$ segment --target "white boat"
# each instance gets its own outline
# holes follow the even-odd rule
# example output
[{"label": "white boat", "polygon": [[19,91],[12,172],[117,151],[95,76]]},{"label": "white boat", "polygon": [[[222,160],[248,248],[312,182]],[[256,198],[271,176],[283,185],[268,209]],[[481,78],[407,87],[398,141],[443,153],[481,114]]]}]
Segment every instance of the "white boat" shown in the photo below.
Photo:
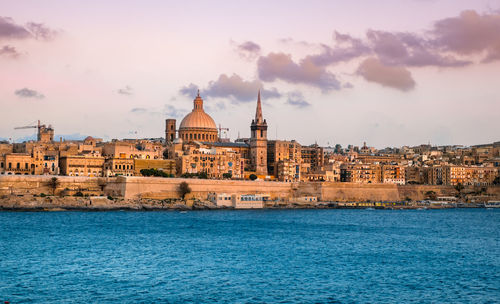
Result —
[{"label": "white boat", "polygon": [[489,201],[485,203],[484,202],[484,207],[487,208],[500,208],[500,201]]}]

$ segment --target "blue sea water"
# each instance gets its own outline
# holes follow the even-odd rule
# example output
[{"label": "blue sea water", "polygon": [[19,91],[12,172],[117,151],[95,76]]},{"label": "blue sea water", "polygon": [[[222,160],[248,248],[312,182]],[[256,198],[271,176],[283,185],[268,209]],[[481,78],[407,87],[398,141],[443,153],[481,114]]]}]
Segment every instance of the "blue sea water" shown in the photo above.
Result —
[{"label": "blue sea water", "polygon": [[451,210],[287,210],[164,212],[0,212],[0,300],[14,303],[311,303],[500,303],[500,210],[455,209]]}]

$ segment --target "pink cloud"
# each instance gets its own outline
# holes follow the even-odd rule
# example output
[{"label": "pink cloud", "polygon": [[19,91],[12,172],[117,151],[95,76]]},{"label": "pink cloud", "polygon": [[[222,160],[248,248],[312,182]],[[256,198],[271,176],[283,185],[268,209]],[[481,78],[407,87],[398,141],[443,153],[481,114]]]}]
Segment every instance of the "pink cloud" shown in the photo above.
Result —
[{"label": "pink cloud", "polygon": [[236,50],[241,58],[242,58],[249,61],[255,60],[260,54],[261,48],[257,43],[251,41],[247,41],[245,42],[240,44],[236,46]]},{"label": "pink cloud", "polygon": [[281,80],[287,82],[296,84],[299,83],[310,85],[320,88],[324,92],[340,89],[340,84],[335,75],[327,71],[324,66],[320,66],[314,63],[312,59],[306,57],[297,64],[292,60],[291,55],[282,53],[271,53],[266,56],[262,56],[259,58],[257,63],[259,78],[264,81],[268,82],[272,82],[276,80]]},{"label": "pink cloud", "polygon": [[[262,82],[258,79],[252,80],[245,80],[240,76],[236,74],[229,76],[225,74],[221,74],[217,80],[210,81],[205,89],[201,90],[201,95],[209,97],[214,97],[229,98],[233,103],[254,101],[257,95],[257,93],[260,89],[263,98],[279,98],[281,95],[276,88],[265,89]],[[187,86],[182,87],[179,92],[181,94],[190,97],[194,97],[198,89],[199,89],[197,85],[191,83]]]},{"label": "pink cloud", "polygon": [[367,81],[377,83],[387,87],[394,88],[403,91],[408,91],[414,88],[416,83],[412,77],[411,72],[403,67],[397,66],[389,66],[383,65],[381,61],[376,58],[372,57],[364,60],[360,65],[357,72],[360,75]]},{"label": "pink cloud", "polygon": [[17,48],[7,45],[6,45],[1,48],[0,49],[0,56],[3,56],[12,58],[16,58],[20,56],[20,53],[15,49]]},{"label": "pink cloud", "polygon": [[472,9],[461,13],[459,17],[446,18],[435,23],[434,28],[431,32],[435,36],[434,43],[436,46],[448,51],[463,55],[471,55],[486,52],[485,62],[487,62],[500,59],[500,13],[486,14],[481,15]]}]

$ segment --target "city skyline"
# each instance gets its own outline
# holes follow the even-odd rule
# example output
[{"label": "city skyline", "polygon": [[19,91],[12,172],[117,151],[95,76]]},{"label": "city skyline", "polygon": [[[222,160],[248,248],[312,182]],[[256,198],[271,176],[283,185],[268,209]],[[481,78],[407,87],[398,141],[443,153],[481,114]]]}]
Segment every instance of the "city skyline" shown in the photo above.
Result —
[{"label": "city skyline", "polygon": [[230,128],[230,138],[247,137],[258,90],[262,90],[263,111],[269,125],[269,139],[295,139],[303,144],[340,145],[367,143],[378,148],[429,143],[436,145],[472,145],[498,141],[500,96],[497,86],[500,70],[500,2],[496,1],[384,1],[384,7],[366,1],[344,2],[320,2],[310,6],[292,2],[283,15],[283,3],[264,4],[264,2],[217,5],[189,2],[182,5],[151,1],[144,4],[109,2],[105,4],[87,3],[83,6],[53,0],[50,6],[32,1],[13,3],[1,0],[0,31],[0,98],[3,108],[1,116],[0,137],[17,139],[30,135],[32,131],[13,131],[14,127],[22,126],[39,119],[44,123],[54,125],[57,134],[89,135],[102,138],[163,137],[165,118],[172,117],[180,120],[189,110],[199,88],[207,111],[219,125]]}]

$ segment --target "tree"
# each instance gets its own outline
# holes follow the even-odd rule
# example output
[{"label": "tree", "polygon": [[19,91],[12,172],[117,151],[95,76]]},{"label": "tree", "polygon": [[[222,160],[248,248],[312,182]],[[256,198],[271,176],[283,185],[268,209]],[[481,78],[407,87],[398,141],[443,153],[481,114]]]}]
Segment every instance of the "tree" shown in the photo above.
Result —
[{"label": "tree", "polygon": [[428,198],[428,199],[435,200],[437,197],[436,192],[432,191],[428,191],[425,193]]},{"label": "tree", "polygon": [[458,192],[460,195],[461,193],[464,188],[464,186],[460,183],[458,183],[455,187],[455,188]]},{"label": "tree", "polygon": [[182,182],[179,184],[179,188],[178,191],[182,199],[184,200],[185,196],[190,193],[191,193],[191,189],[187,182]]},{"label": "tree", "polygon": [[249,179],[253,181],[257,179],[257,175],[253,174],[250,174]]},{"label": "tree", "polygon": [[231,179],[232,178],[232,174],[230,173],[223,173],[223,178],[227,179]]},{"label": "tree", "polygon": [[500,175],[496,177],[493,182],[493,185],[500,185]]},{"label": "tree", "polygon": [[55,192],[60,183],[60,182],[57,177],[53,177],[48,181],[48,185],[52,190],[52,195],[55,195]]},{"label": "tree", "polygon": [[161,177],[173,177],[172,174],[169,174],[161,170],[160,170],[153,168],[151,169],[141,169],[140,171],[141,175],[148,177],[150,176]]}]

